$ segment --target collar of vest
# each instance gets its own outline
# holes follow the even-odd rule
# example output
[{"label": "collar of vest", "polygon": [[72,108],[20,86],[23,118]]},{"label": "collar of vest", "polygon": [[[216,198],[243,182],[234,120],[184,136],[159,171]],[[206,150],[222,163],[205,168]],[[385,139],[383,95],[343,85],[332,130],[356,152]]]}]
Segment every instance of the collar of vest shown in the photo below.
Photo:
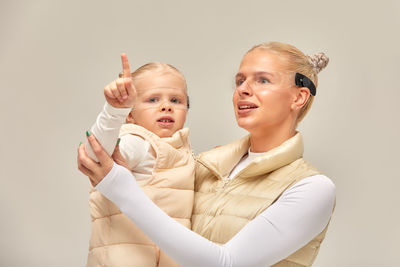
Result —
[{"label": "collar of vest", "polygon": [[177,131],[170,137],[161,138],[152,132],[139,125],[128,123],[129,124],[124,124],[121,128],[120,132],[120,136],[122,136],[128,134],[135,134],[135,133],[141,136],[147,136],[153,139],[154,140],[161,140],[166,143],[177,149],[181,148],[182,147],[187,143],[186,141],[188,138],[189,134],[189,130],[188,128],[184,128]]},{"label": "collar of vest", "polygon": [[[257,157],[246,167],[237,174],[242,178],[254,177],[266,174],[285,166],[302,157],[304,149],[303,142],[301,134],[298,132],[294,136],[284,142],[280,145]],[[199,155],[198,160],[202,164],[209,169],[220,178],[224,178],[228,176],[231,171],[247,152],[250,145],[250,135],[247,136],[227,145],[219,147]]]}]

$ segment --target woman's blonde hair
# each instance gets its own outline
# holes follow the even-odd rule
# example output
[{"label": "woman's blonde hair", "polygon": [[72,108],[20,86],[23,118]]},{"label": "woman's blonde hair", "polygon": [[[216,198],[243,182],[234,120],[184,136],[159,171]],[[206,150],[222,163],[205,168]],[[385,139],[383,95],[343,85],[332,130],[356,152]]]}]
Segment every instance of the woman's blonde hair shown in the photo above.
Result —
[{"label": "woman's blonde hair", "polygon": [[[248,53],[256,49],[261,49],[273,52],[283,56],[284,63],[289,71],[293,71],[295,73],[299,73],[304,75],[310,79],[314,83],[316,88],[318,85],[318,78],[317,74],[324,68],[328,65],[329,59],[324,53],[318,53],[312,56],[308,56],[292,45],[284,43],[278,42],[268,42],[257,45],[250,49],[247,53]],[[310,95],[310,96],[306,104],[301,109],[297,119],[297,123],[302,120],[309,110],[314,100],[314,96]]]}]

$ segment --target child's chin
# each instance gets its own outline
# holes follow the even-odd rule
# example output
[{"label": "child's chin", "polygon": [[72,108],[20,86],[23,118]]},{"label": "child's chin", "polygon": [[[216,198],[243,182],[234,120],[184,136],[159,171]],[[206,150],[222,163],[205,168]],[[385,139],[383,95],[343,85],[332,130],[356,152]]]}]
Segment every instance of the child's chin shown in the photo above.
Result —
[{"label": "child's chin", "polygon": [[163,129],[159,131],[158,130],[157,135],[161,138],[170,137],[174,134],[173,133],[170,129]]}]

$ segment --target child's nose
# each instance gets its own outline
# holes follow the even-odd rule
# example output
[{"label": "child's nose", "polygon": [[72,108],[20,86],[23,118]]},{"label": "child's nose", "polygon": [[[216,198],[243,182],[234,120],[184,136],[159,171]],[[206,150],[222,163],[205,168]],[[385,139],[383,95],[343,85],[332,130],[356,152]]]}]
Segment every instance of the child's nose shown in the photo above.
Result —
[{"label": "child's nose", "polygon": [[164,111],[171,112],[172,112],[172,105],[167,101],[163,101],[160,106],[160,111],[166,112]]}]

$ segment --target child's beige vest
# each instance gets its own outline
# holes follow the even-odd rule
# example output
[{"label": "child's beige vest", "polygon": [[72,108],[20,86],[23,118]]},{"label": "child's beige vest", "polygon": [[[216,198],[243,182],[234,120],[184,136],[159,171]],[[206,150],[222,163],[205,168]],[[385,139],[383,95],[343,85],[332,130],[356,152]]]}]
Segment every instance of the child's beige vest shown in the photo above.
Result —
[{"label": "child's beige vest", "polygon": [[[298,133],[278,147],[255,159],[232,180],[227,178],[233,168],[247,152],[249,147],[249,138],[246,137],[228,145],[216,148],[199,156],[196,170],[195,187],[195,200],[192,218],[192,230],[212,241],[223,245],[228,241],[251,220],[266,209],[279,198],[281,194],[293,184],[306,177],[317,174],[318,171],[302,159],[303,149],[302,136]],[[272,266],[279,267],[297,267],[311,266],[317,254],[321,243],[324,238],[327,227],[306,245],[288,257]]]},{"label": "child's beige vest", "polygon": [[[133,124],[126,124],[121,128],[120,135],[132,134],[137,135],[150,142],[156,153],[156,162],[151,179],[138,182],[142,188],[155,204],[180,223],[190,228],[190,219],[192,212],[194,192],[194,160],[188,139],[188,129],[182,129],[169,138],[161,138],[141,127]],[[158,249],[152,241],[143,233],[111,202],[93,189],[90,194],[90,206],[92,221],[92,229],[87,267],[96,267],[100,266],[115,267],[148,267],[158,266],[169,267],[178,265]]]}]

